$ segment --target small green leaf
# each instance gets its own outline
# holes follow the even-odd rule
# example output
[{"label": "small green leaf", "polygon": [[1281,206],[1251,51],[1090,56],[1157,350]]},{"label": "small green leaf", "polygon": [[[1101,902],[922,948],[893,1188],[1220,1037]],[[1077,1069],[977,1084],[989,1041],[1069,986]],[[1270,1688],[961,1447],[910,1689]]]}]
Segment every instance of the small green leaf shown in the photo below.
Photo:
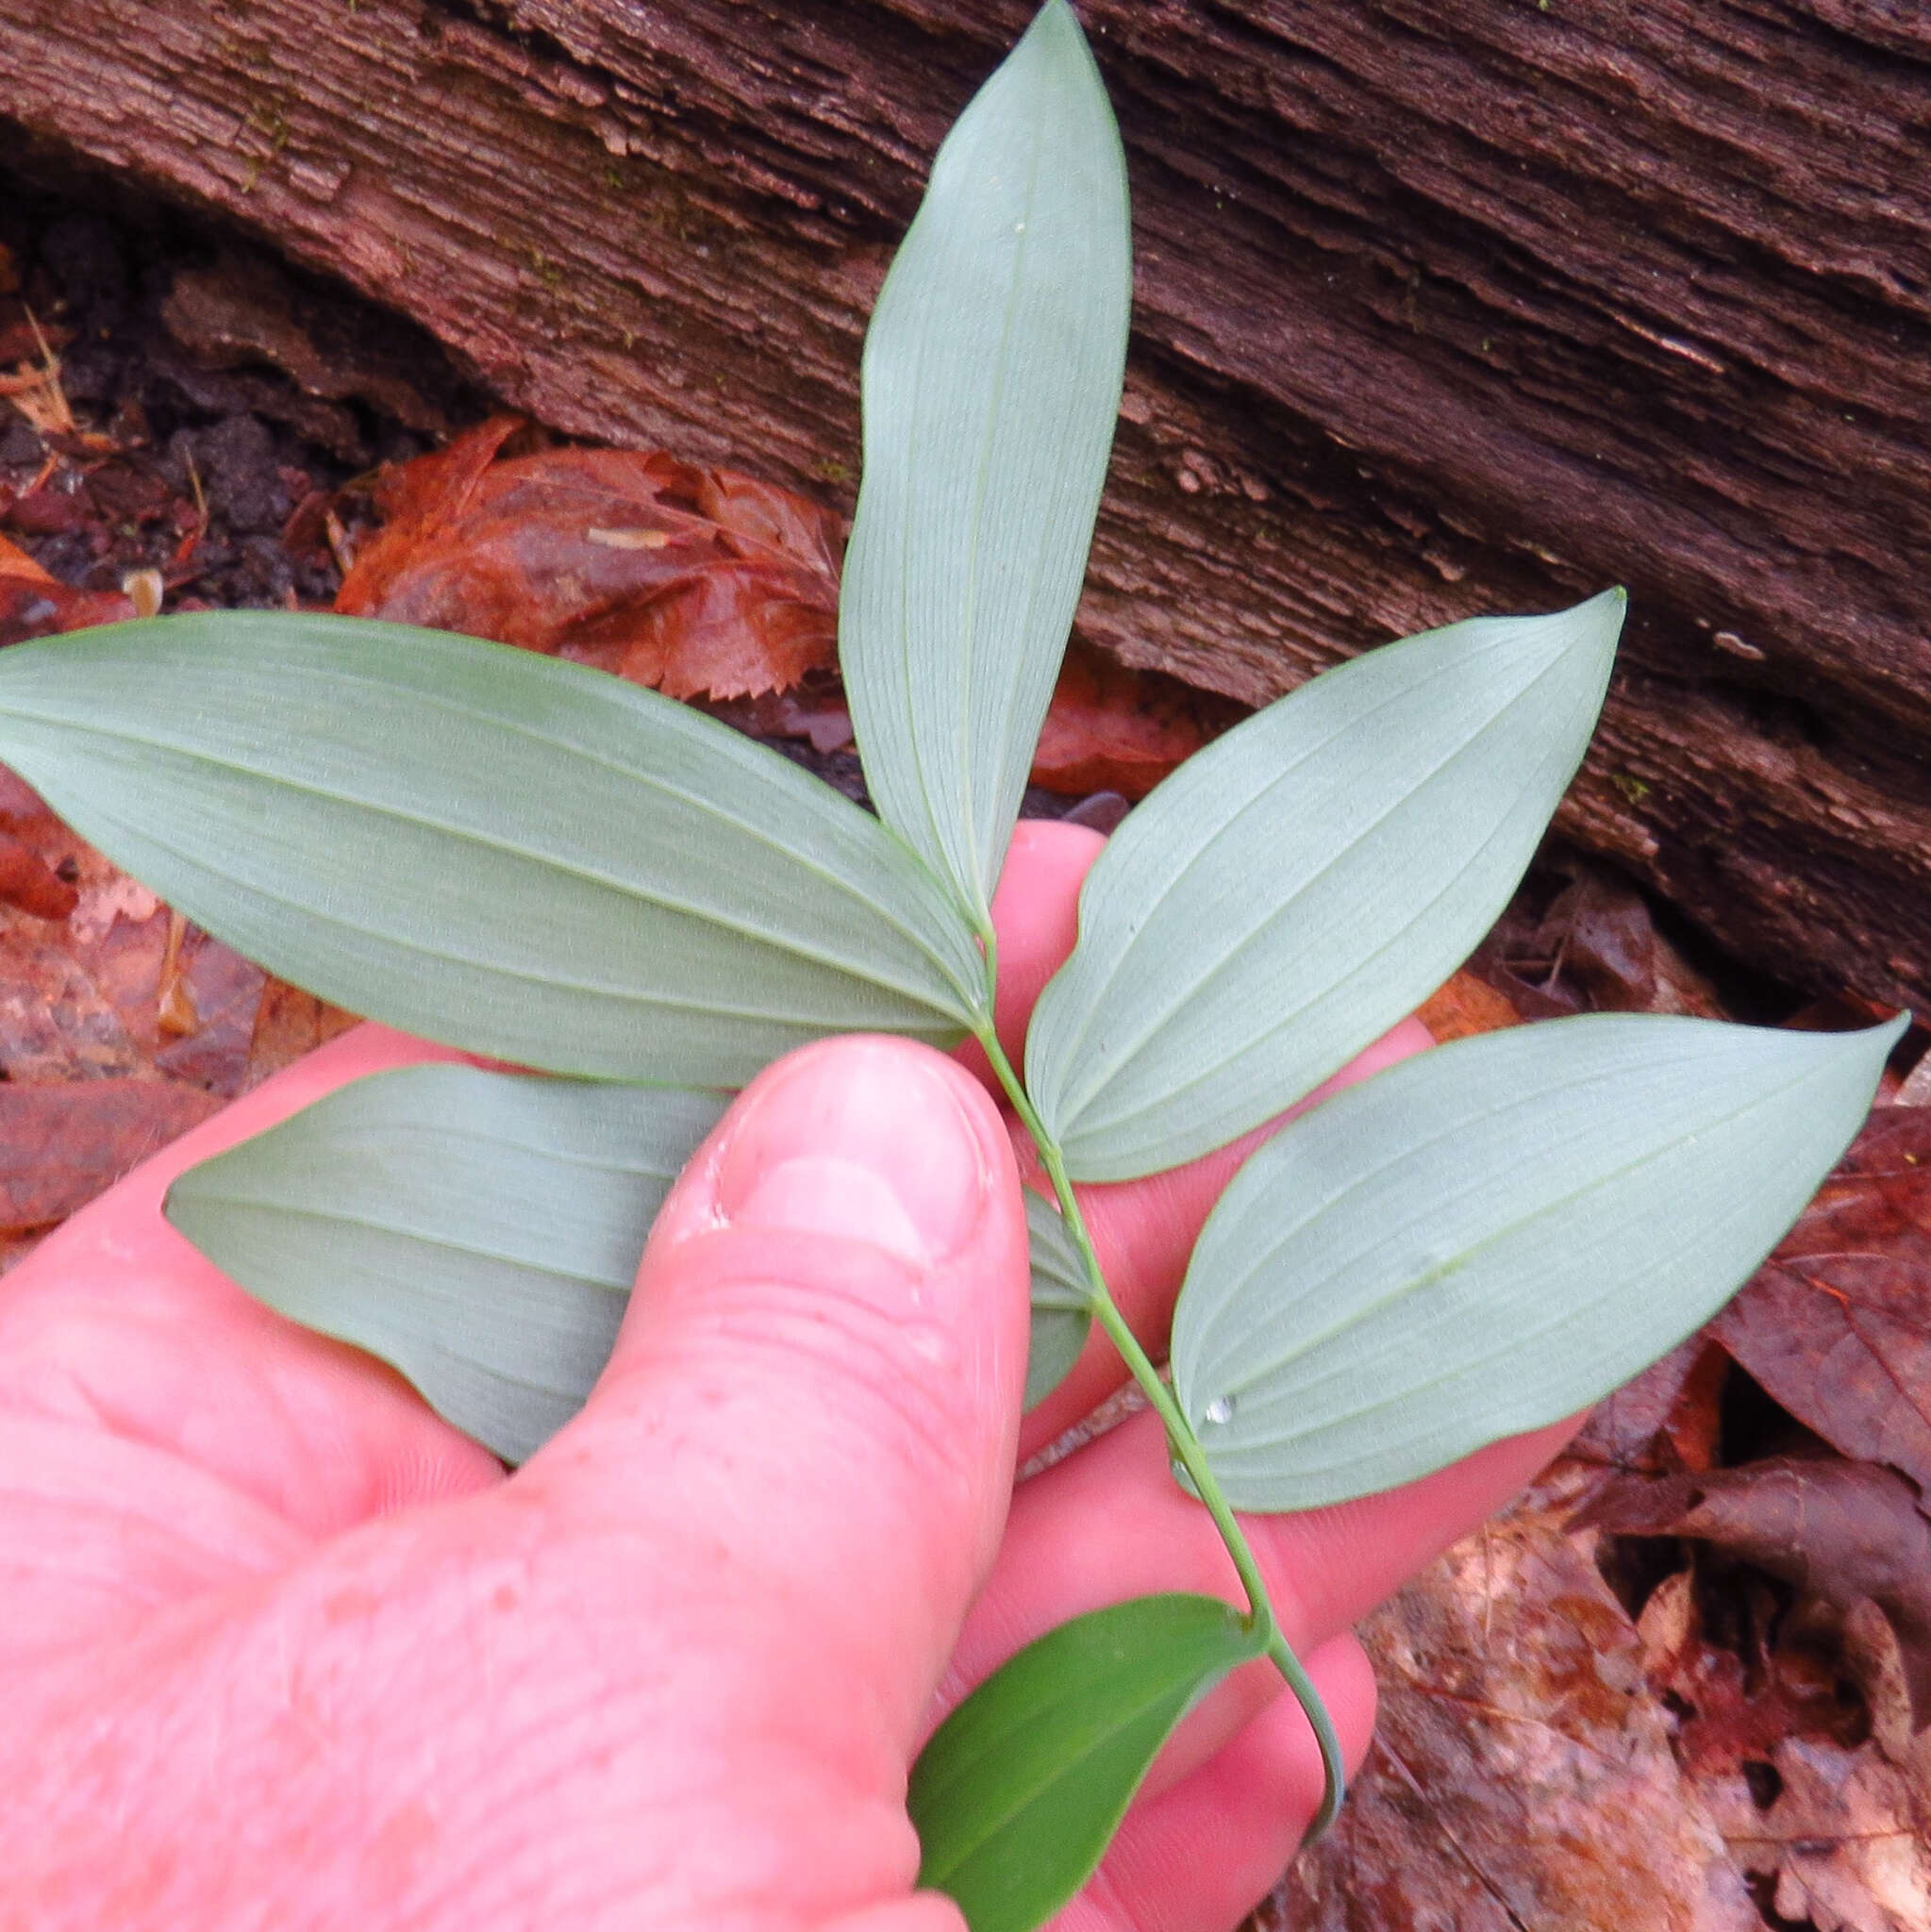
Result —
[{"label": "small green leaf", "polygon": [[1802,1209],[1865,1118],[1886,1057],[1908,1018],[1851,1036],[1765,1030],[1674,1018],[1606,1015],[1548,1023],[1458,1042],[1414,1058],[1333,1098],[1289,1126],[1249,1159],[1205,1225],[1176,1309],[1172,1348],[1175,1392],[1230,1503],[1253,1510],[1305,1509],[1385,1489],[1434,1471],[1483,1445],[1585,1408],[1692,1332],[1744,1282]]},{"label": "small green leaf", "polygon": [[230,613],[165,618],[19,645],[0,656],[0,753],[83,835],[205,927],[274,972],[355,1010],[473,1051],[560,1073],[735,1087],[789,1048],[829,1033],[878,1029],[947,1041],[969,1022],[985,975],[974,940],[940,886],[874,820],[787,761],[689,708],[588,669],[448,634],[320,616]]},{"label": "small green leaf", "polygon": [[924,200],[876,304],[864,349],[864,475],[842,580],[840,649],[867,782],[884,818],[956,892],[963,908],[983,927],[1079,594],[1121,394],[1131,287],[1129,223],[1124,158],[1102,82],[1070,7],[1051,0],[940,148]]},{"label": "small green leaf", "polygon": [[1421,1002],[1466,957],[1502,910],[1582,756],[1602,700],[1625,601],[1618,590],[1552,617],[1473,620],[1368,653],[1297,690],[1196,755],[1131,813],[1092,867],[1081,891],[1078,945],[1038,1002],[1026,1050],[1027,1088],[1076,1180],[1122,1180],[1174,1166],[1229,1141],[1316,1086]]},{"label": "small green leaf", "polygon": [[1071,1620],[1020,1651],[955,1709],[930,1739],[913,1767],[907,1805],[924,1848],[918,1884],[944,1891],[959,1905],[973,1932],[1030,1932],[1073,1897],[1094,1870],[1149,1766],[1182,1717],[1233,1669],[1259,1655],[1263,1646],[1232,1607],[1213,1598],[1176,1594],[1139,1598]]},{"label": "small green leaf", "polygon": [[1064,1379],[1084,1349],[1090,1324],[1090,1293],[1083,1261],[1056,1206],[1028,1189],[1024,1193],[1031,1260],[1031,1326],[1024,1405],[1029,1411]]},{"label": "small green leaf", "polygon": [[335,1091],[280,1125],[183,1174],[169,1191],[165,1211],[172,1224],[232,1278],[288,1317],[371,1351],[399,1370],[445,1418],[511,1462],[524,1459],[579,1407],[609,1356],[650,1224],[675,1175],[726,1105],[719,1094],[505,1075],[448,1064],[375,1074]]}]

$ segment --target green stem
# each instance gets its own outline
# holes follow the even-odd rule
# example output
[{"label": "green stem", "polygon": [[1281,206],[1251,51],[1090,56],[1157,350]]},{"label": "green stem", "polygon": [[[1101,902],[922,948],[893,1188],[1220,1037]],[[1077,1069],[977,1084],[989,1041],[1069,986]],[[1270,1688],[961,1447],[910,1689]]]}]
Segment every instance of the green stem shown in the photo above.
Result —
[{"label": "green stem", "polygon": [[[1340,1740],[1317,1689],[1281,1633],[1252,1548],[1209,1467],[1197,1436],[1168,1386],[1114,1302],[1101,1270],[1057,1143],[1045,1127],[1002,1046],[989,1016],[976,1034],[1006,1093],[1035,1143],[1066,1225],[1082,1258],[1088,1279],[1091,1311],[1165,1426],[1170,1448],[1214,1523],[1229,1553],[1249,1604],[1247,1624],[1297,1698],[1312,1728],[1322,1756],[1325,1782],[1322,1805],[1307,1833],[1309,1841],[1324,1833],[1337,1815],[1346,1786]],[[995,969],[989,947],[989,973]]]}]

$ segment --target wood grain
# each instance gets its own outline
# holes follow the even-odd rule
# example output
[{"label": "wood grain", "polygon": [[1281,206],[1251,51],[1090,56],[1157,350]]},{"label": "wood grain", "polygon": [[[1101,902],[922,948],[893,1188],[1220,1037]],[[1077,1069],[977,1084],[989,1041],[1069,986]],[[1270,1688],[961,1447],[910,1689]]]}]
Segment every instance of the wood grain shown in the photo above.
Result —
[{"label": "wood grain", "polygon": [[[1083,8],[1130,147],[1140,252],[1134,360],[1082,628],[1107,650],[1253,702],[1384,638],[1485,608],[1544,608],[1620,579],[1635,611],[1606,724],[1561,828],[1657,887],[1733,950],[1785,979],[1931,1003],[1931,15],[1895,0],[1090,0]],[[864,316],[943,128],[1028,16],[1025,0],[524,0],[474,7],[444,0],[8,0],[0,24],[0,148],[91,158],[225,214],[424,323],[508,400],[567,430],[749,467],[849,505],[857,459],[856,374]]]}]

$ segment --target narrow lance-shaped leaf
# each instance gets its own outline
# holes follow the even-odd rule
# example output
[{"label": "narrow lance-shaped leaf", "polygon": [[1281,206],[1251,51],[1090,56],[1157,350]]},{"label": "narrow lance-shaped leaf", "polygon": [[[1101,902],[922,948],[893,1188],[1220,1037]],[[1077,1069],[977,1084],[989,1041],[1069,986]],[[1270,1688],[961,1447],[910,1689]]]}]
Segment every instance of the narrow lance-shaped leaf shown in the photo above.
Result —
[{"label": "narrow lance-shaped leaf", "polygon": [[940,148],[923,207],[899,253],[873,315],[863,359],[864,470],[841,591],[840,651],[868,784],[884,818],[943,879],[982,928],[1077,602],[1121,394],[1131,287],[1129,222],[1124,158],[1102,83],[1070,7],[1051,0]]},{"label": "narrow lance-shaped leaf", "polygon": [[558,1072],[707,1086],[737,1086],[791,1046],[838,1031],[886,1030],[947,1041],[970,1024],[985,971],[965,922],[929,874],[873,819],[789,762],[686,708],[583,668],[452,635],[319,616],[234,612],[169,618],[17,646],[0,657],[0,751],[79,832],[194,920],[272,971],[349,1008],[470,1050]]},{"label": "narrow lance-shaped leaf", "polygon": [[166,1197],[169,1221],[235,1280],[287,1316],[371,1351],[400,1371],[446,1419],[511,1462],[524,1458],[578,1408],[609,1356],[650,1224],[677,1173],[724,1109],[724,1096],[687,1091],[547,1080],[438,1064],[381,1074],[339,1090],[276,1127],[183,1174]]},{"label": "narrow lance-shaped leaf", "polygon": [[1030,1410],[1061,1382],[1082,1354],[1090,1326],[1090,1293],[1083,1261],[1056,1206],[1029,1189],[1024,1194],[1031,1262],[1031,1323],[1024,1405]]},{"label": "narrow lance-shaped leaf", "polygon": [[1373,651],[1315,679],[1215,741],[1163,783],[1123,824],[1088,874],[1081,894],[1078,945],[1040,997],[1027,1038],[1026,1084],[1074,1179],[1116,1181],[1174,1166],[1235,1139],[1326,1078],[1441,984],[1499,916],[1581,758],[1602,702],[1625,599],[1617,590],[1553,617],[1475,619]]},{"label": "narrow lance-shaped leaf", "polygon": [[923,1845],[919,1885],[943,1890],[959,1905],[973,1932],[1029,1932],[1073,1897],[1092,1873],[1152,1761],[1181,1718],[1232,1670],[1260,1654],[1261,1644],[1234,1609],[1216,1599],[1178,1594],[1139,1598],[1071,1620],[1019,1652],[954,1710],[930,1739],[913,1767],[907,1803]]},{"label": "narrow lance-shaped leaf", "polygon": [[1606,1015],[1550,1023],[1458,1042],[1407,1060],[1298,1119],[1248,1160],[1205,1225],[1177,1307],[1172,1341],[1175,1392],[1230,1503],[1253,1510],[1302,1509],[1388,1488],[1433,1471],[1490,1441],[1554,1421],[1595,1402],[1699,1326],[1752,1274],[1819,1186],[1867,1114],[1887,1053],[1907,1020],[1848,1036],[1762,1030],[1678,1018]]}]

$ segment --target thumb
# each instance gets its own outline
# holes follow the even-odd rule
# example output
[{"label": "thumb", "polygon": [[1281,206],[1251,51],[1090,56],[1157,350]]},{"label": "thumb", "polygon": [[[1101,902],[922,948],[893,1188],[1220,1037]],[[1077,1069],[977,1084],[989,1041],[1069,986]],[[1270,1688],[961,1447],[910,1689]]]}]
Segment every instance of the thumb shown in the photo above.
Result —
[{"label": "thumb", "polygon": [[913,1742],[968,1605],[992,1561],[1009,1496],[1027,1344],[1027,1242],[1014,1158],[996,1108],[973,1076],[930,1048],[885,1037],[822,1041],[775,1063],[747,1088],[687,1168],[654,1227],[614,1356],[584,1412],[536,1459],[577,1503],[654,1524],[660,1534],[622,1542],[689,1547],[694,1533],[724,1595],[774,1607],[818,1673],[851,1671],[872,1698],[889,1682],[887,1721]]}]

